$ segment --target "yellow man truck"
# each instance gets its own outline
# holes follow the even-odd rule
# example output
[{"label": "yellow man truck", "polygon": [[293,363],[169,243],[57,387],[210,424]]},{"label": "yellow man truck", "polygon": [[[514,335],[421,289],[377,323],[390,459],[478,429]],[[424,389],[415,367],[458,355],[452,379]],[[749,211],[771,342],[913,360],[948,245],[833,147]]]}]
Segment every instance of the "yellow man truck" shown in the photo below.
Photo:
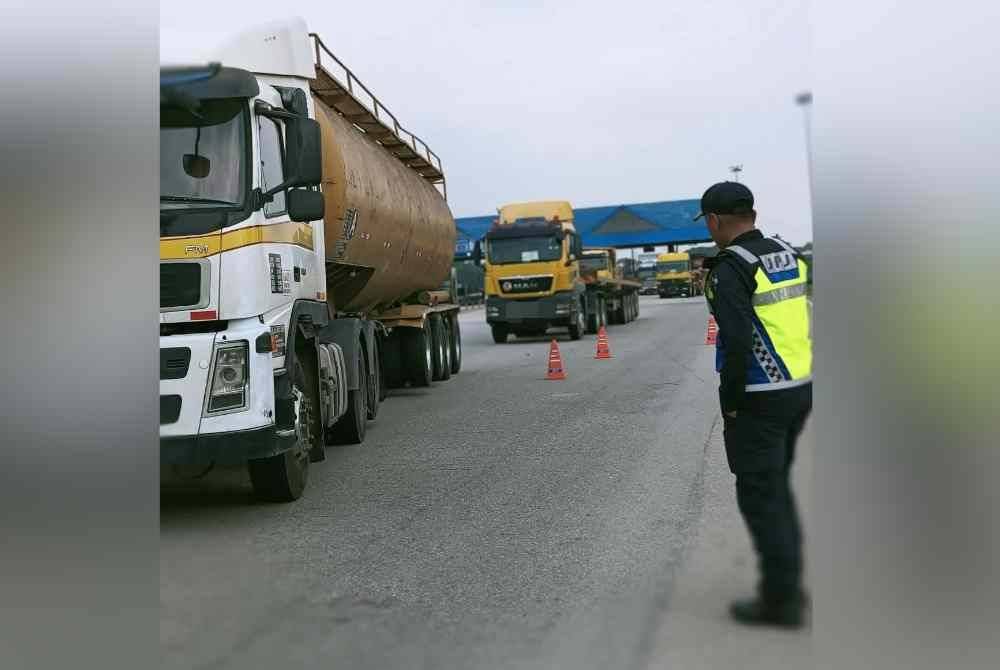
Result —
[{"label": "yellow man truck", "polygon": [[[511,334],[522,337],[541,336],[553,327],[567,327],[571,340],[579,340],[585,332],[594,332],[610,322],[624,323],[637,317],[639,283],[625,280],[617,274],[613,249],[584,252],[581,239],[573,224],[573,208],[567,201],[542,201],[509,204],[498,209],[498,216],[485,238],[485,271],[486,317],[495,343],[505,343]],[[481,248],[476,257],[483,260]]]},{"label": "yellow man truck", "polygon": [[582,279],[586,285],[588,303],[594,303],[597,309],[588,312],[588,330],[595,333],[602,323],[613,324],[624,324],[635,320],[639,315],[639,291],[642,284],[635,278],[625,277],[626,266],[616,261],[616,251],[612,248],[594,248],[584,250],[580,263],[580,271]]},{"label": "yellow man truck", "polygon": [[[526,336],[542,335],[551,327],[567,327],[571,339],[579,340],[585,331],[587,315],[586,286],[580,277],[579,260],[582,254],[582,242],[574,227],[572,206],[565,200],[508,204],[498,210],[498,217],[485,237],[484,287],[486,298],[486,318],[496,343],[505,343],[509,335]],[[481,249],[477,249],[476,259],[483,260]]]},{"label": "yellow man truck", "polygon": [[680,296],[687,297],[693,295],[691,267],[691,259],[687,252],[659,254],[657,258],[657,291],[660,298],[676,297]]}]

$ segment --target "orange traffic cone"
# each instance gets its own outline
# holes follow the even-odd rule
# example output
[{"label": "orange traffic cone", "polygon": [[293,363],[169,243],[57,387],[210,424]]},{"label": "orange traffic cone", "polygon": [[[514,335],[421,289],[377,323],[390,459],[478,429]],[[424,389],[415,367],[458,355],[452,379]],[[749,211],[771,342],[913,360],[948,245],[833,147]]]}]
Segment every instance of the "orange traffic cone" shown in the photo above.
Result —
[{"label": "orange traffic cone", "polygon": [[717,343],[717,338],[718,328],[714,317],[710,316],[708,322],[705,343],[707,345],[713,345]]},{"label": "orange traffic cone", "polygon": [[551,341],[548,366],[548,371],[546,377],[547,380],[562,380],[566,379],[561,354],[555,339]]},{"label": "orange traffic cone", "polygon": [[612,358],[609,346],[608,338],[605,326],[601,326],[598,332],[597,345],[595,359],[607,359]]}]

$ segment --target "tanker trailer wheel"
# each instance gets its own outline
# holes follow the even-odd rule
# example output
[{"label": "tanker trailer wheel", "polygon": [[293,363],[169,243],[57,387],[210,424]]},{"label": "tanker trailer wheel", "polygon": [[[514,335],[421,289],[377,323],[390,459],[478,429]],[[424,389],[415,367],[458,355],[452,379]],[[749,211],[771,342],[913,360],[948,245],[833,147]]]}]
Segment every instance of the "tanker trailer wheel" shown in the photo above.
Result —
[{"label": "tanker trailer wheel", "polygon": [[385,367],[383,357],[383,351],[387,344],[387,338],[381,338],[376,337],[376,353],[374,358],[378,373],[378,394],[377,399],[379,404],[386,399],[388,395],[387,373]]},{"label": "tanker trailer wheel", "polygon": [[506,324],[493,324],[491,327],[491,332],[493,340],[496,344],[503,344],[507,342],[510,330]]},{"label": "tanker trailer wheel", "polygon": [[270,457],[248,461],[248,471],[255,495],[262,500],[273,502],[290,502],[299,498],[305,489],[308,479],[310,453],[323,448],[321,441],[321,419],[315,366],[309,365],[309,356],[296,356],[292,379],[294,402],[295,424],[294,429],[296,437],[295,446],[289,451]]},{"label": "tanker trailer wheel", "polygon": [[371,382],[363,347],[358,345],[358,376],[359,388],[348,392],[347,411],[334,425],[327,430],[327,443],[333,445],[361,444],[365,436],[368,417],[368,403],[371,391]]},{"label": "tanker trailer wheel", "polygon": [[462,348],[460,326],[458,315],[457,313],[448,318],[451,324],[450,350],[451,348],[451,370],[452,374],[458,374],[461,368],[462,360]]},{"label": "tanker trailer wheel", "polygon": [[374,368],[371,371],[369,378],[369,390],[367,404],[367,420],[374,420],[378,414],[379,404],[384,398],[385,394],[383,381],[384,377],[380,357],[380,348],[377,336],[374,340],[375,351],[372,359]]},{"label": "tanker trailer wheel", "polygon": [[433,379],[436,381],[444,381],[450,379],[451,373],[451,359],[450,336],[448,327],[444,318],[439,315],[434,315],[431,320],[431,325],[435,355],[434,356],[434,372]]},{"label": "tanker trailer wheel", "polygon": [[379,350],[382,358],[381,362],[386,388],[399,388],[403,386],[406,380],[404,360],[405,353],[404,348],[405,333],[403,328],[395,328],[383,342]]},{"label": "tanker trailer wheel", "polygon": [[423,387],[430,386],[433,376],[434,364],[433,337],[429,320],[426,320],[422,328],[406,328],[404,332],[403,347],[403,359],[408,373],[407,377],[414,387]]}]

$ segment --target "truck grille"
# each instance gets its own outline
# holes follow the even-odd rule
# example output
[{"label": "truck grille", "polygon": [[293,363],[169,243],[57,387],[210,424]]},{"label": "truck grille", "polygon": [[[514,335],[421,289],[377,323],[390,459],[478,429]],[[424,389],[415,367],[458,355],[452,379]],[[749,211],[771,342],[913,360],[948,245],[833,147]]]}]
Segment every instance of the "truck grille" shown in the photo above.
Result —
[{"label": "truck grille", "polygon": [[502,278],[498,281],[502,292],[508,294],[527,293],[544,292],[551,289],[553,279],[550,275],[543,277],[507,278]]},{"label": "truck grille", "polygon": [[180,414],[182,400],[180,395],[166,395],[160,397],[160,425],[171,424],[177,422]]},{"label": "truck grille", "polygon": [[162,262],[160,266],[160,308],[175,308],[200,306],[202,299],[201,293],[202,283],[202,266],[198,263],[174,263]]},{"label": "truck grille", "polygon": [[191,350],[186,347],[177,347],[173,348],[165,348],[160,350],[160,380],[183,379],[187,374],[191,356]]}]

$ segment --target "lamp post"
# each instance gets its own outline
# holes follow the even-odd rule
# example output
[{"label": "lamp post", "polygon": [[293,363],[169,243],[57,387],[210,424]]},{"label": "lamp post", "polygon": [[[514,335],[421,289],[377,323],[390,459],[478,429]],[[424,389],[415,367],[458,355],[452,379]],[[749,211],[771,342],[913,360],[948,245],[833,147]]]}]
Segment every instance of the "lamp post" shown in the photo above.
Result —
[{"label": "lamp post", "polygon": [[813,183],[813,173],[811,143],[811,106],[813,101],[813,97],[811,91],[805,91],[798,94],[795,98],[795,103],[803,109],[804,126],[807,157],[807,167],[809,176],[810,196],[812,199]]}]

